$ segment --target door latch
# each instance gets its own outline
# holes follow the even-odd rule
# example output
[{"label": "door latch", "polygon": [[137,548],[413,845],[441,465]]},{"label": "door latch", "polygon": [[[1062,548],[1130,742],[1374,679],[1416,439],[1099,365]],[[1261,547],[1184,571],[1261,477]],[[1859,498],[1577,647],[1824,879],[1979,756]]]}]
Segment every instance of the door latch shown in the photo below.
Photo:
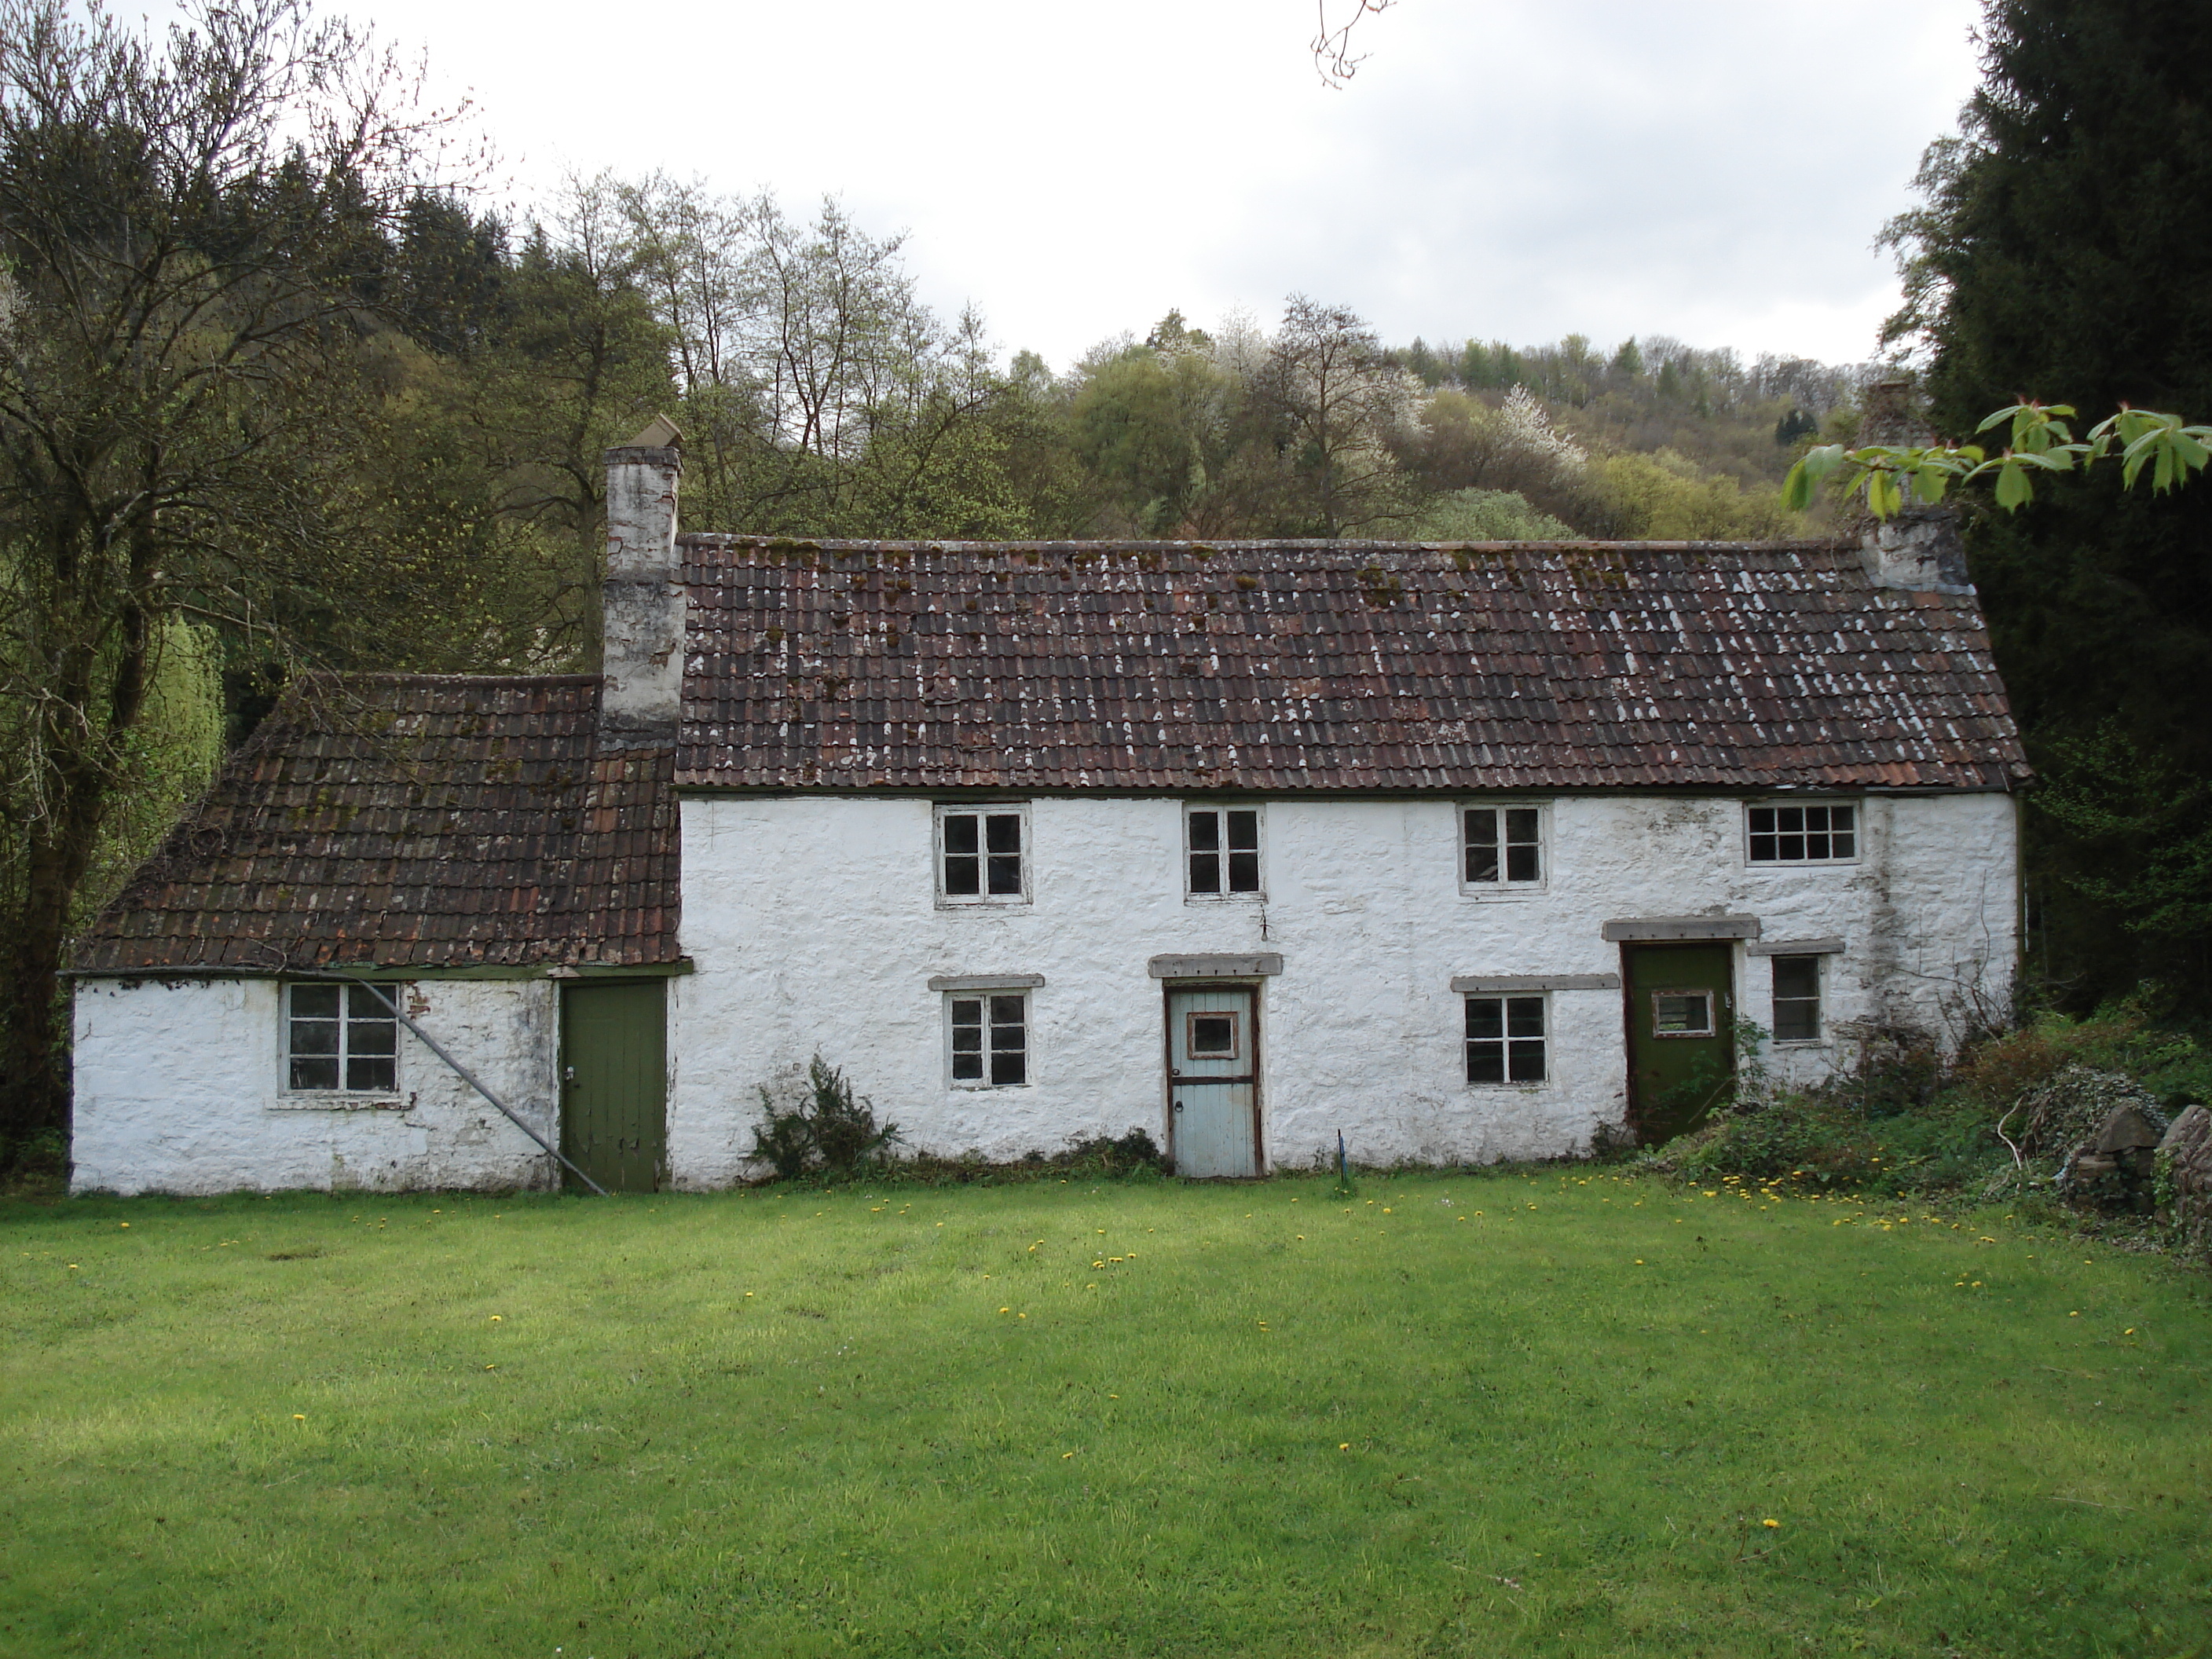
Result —
[{"label": "door latch", "polygon": [[575,1079],[575,1069],[573,1065],[563,1066],[563,1077],[565,1081],[574,1084]]}]

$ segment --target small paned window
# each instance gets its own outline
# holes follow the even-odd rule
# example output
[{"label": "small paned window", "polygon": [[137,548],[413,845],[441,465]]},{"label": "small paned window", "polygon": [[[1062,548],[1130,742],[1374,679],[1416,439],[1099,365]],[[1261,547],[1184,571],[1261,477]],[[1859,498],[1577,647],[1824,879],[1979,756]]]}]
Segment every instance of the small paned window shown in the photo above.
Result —
[{"label": "small paned window", "polygon": [[951,1000],[951,1075],[955,1083],[972,1086],[1015,1086],[1027,1083],[1026,996],[1018,993],[998,993],[975,997],[956,997]]},{"label": "small paned window", "polygon": [[1463,883],[1472,889],[1537,885],[1543,880],[1540,809],[1534,806],[1480,806],[1462,809]]},{"label": "small paned window", "polygon": [[1018,808],[986,808],[973,810],[940,810],[939,819],[940,849],[939,878],[940,896],[949,902],[965,903],[1019,902],[1027,896],[1025,860],[1025,814]]},{"label": "small paned window", "polygon": [[1851,860],[1856,858],[1856,808],[1849,805],[1756,805],[1748,809],[1749,860],[1753,863],[1815,863]]},{"label": "small paned window", "polygon": [[1773,957],[1772,960],[1772,1036],[1778,1042],[1817,1042],[1821,1036],[1820,988],[1820,958],[1815,955]]},{"label": "small paned window", "polygon": [[395,1092],[398,1020],[376,992],[362,985],[298,984],[287,987],[287,1088],[294,1091]]},{"label": "small paned window", "polygon": [[1474,1084],[1540,1083],[1547,1077],[1546,1000],[1540,996],[1513,997],[1470,996],[1466,999],[1466,1058],[1468,1082]]},{"label": "small paned window", "polygon": [[1259,812],[1255,809],[1190,808],[1186,812],[1187,859],[1188,890],[1192,895],[1257,894],[1261,891]]},{"label": "small paned window", "polygon": [[1186,1050],[1192,1060],[1234,1060],[1241,1057],[1240,1021],[1234,1011],[1192,1012],[1186,1015]]},{"label": "small paned window", "polygon": [[1654,1034],[1660,1037],[1690,1038],[1710,1037],[1715,1034],[1713,992],[1705,989],[1659,990],[1652,994]]}]

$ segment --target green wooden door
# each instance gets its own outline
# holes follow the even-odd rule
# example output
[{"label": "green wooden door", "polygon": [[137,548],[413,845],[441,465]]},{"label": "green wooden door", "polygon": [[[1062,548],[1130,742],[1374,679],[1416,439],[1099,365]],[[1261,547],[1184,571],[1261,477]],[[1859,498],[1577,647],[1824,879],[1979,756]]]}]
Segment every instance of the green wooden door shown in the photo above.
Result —
[{"label": "green wooden door", "polygon": [[1632,944],[1624,947],[1631,1108],[1639,1139],[1645,1145],[1659,1144],[1699,1125],[1726,1092],[1734,1068],[1733,946],[1712,943]]},{"label": "green wooden door", "polygon": [[661,1185],[665,1149],[665,981],[659,979],[564,983],[562,996],[562,1143],[564,1154],[608,1191],[653,1192]]}]

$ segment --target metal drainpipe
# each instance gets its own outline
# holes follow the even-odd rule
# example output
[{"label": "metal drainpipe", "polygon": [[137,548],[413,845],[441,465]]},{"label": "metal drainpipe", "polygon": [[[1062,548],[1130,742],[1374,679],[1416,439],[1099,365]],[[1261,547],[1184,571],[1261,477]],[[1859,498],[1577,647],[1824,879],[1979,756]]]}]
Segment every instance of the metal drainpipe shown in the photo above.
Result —
[{"label": "metal drainpipe", "polygon": [[496,1096],[466,1067],[443,1048],[374,981],[337,973],[291,973],[287,978],[312,979],[361,986],[375,996],[414,1036],[455,1073],[599,1196],[611,1196],[606,1190],[553,1146]]}]

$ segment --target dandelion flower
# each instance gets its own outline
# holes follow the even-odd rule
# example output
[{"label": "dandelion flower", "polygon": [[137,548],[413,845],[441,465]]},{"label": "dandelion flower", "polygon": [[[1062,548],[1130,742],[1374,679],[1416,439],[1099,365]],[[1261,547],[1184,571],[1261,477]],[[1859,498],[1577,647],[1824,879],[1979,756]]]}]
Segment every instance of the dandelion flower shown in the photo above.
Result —
[{"label": "dandelion flower", "polygon": [[306,1419],[305,1414],[300,1413],[294,1413],[294,1420],[305,1422]]},{"label": "dandelion flower", "polygon": [[1340,1450],[1347,1450],[1351,1449],[1350,1443],[1340,1443]]},{"label": "dandelion flower", "polygon": [[489,1316],[489,1322],[503,1322],[503,1316],[495,1315]]},{"label": "dandelion flower", "polygon": [[1002,1307],[999,1310],[1000,1314],[1004,1314],[1012,1311],[1009,1307]]},{"label": "dandelion flower", "polygon": [[1071,1460],[1075,1455],[1073,1451],[1067,1452],[1062,1454],[1063,1461]]},{"label": "dandelion flower", "polygon": [[1763,1520],[1762,1524],[1765,1528],[1778,1528],[1781,1523],[1778,1520],[1770,1518]]}]

